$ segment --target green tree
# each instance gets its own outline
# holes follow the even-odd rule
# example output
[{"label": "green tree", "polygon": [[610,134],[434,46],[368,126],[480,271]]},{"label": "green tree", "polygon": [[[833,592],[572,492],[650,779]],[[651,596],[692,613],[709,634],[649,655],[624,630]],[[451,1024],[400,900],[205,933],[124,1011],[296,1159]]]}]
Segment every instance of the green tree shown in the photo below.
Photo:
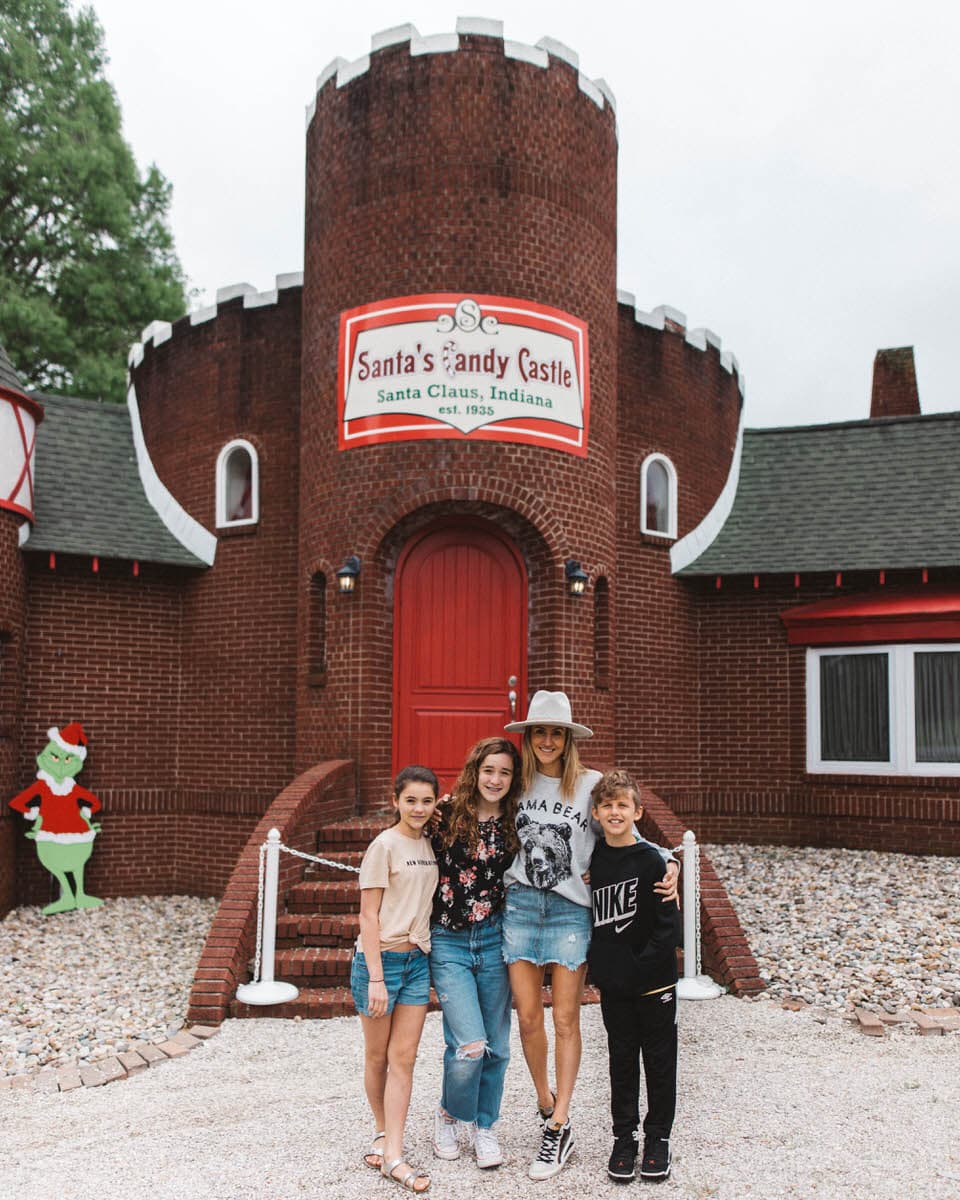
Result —
[{"label": "green tree", "polygon": [[31,385],[64,393],[123,400],[127,350],[152,319],[174,320],[185,313],[185,282],[167,220],[172,187],[153,164],[142,178],[122,131],[118,100],[104,73],[106,58],[102,30],[91,8],[70,13],[67,0],[2,0],[0,7],[0,339],[23,380]]}]

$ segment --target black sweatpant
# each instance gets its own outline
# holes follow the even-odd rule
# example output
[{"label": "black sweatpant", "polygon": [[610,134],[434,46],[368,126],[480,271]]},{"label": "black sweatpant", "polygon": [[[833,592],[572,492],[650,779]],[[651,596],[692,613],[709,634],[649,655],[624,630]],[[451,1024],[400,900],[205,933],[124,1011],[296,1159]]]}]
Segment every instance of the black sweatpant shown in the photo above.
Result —
[{"label": "black sweatpant", "polygon": [[612,1119],[614,1137],[628,1135],[639,1126],[640,1061],[642,1057],[647,1097],[647,1113],[643,1123],[644,1136],[670,1138],[676,1108],[677,1034],[677,1002],[675,986],[666,991],[644,996],[614,996],[605,991],[601,995],[601,1009],[608,1040]]}]

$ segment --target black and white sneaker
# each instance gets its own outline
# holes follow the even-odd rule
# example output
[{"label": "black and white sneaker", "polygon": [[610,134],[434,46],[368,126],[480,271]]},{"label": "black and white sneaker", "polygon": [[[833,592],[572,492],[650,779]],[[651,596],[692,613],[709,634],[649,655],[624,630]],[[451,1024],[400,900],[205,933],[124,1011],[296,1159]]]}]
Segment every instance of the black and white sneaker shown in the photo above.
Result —
[{"label": "black and white sneaker", "polygon": [[551,1121],[544,1125],[540,1150],[527,1172],[530,1178],[537,1181],[552,1178],[562,1170],[574,1147],[572,1131],[568,1120],[562,1126]]},{"label": "black and white sneaker", "polygon": [[638,1135],[636,1129],[630,1134],[616,1137],[608,1163],[607,1172],[610,1178],[621,1183],[629,1182],[635,1178],[635,1163],[638,1152]]},{"label": "black and white sneaker", "polygon": [[654,1182],[660,1182],[665,1180],[670,1176],[671,1156],[669,1139],[649,1137],[645,1137],[640,1172],[641,1179]]}]

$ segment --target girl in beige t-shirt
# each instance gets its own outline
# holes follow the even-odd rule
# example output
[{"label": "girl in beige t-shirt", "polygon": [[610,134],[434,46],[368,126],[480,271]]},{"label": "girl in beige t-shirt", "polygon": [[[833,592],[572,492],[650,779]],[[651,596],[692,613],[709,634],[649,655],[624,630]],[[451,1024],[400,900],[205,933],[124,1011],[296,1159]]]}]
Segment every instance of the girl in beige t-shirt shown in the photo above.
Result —
[{"label": "girl in beige t-shirt", "polygon": [[410,1100],[414,1064],[429,1000],[430,913],[439,875],[431,840],[423,832],[436,808],[439,786],[434,772],[423,766],[410,766],[401,771],[395,780],[392,801],[398,815],[395,824],[376,837],[363,856],[360,872],[360,932],[351,970],[351,990],[360,1017],[365,1043],[364,1086],[377,1131],[364,1162],[418,1195],[429,1190],[430,1176],[411,1167],[403,1158],[403,1133]]}]

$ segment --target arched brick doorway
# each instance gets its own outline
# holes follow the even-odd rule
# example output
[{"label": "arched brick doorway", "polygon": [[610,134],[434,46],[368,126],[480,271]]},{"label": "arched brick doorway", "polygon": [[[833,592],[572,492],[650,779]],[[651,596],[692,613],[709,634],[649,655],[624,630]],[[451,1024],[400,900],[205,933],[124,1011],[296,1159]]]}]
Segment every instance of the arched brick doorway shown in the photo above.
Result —
[{"label": "arched brick doorway", "polygon": [[462,519],[431,526],[410,538],[398,561],[395,592],[393,770],[415,761],[433,767],[447,786],[454,780],[470,744],[481,737],[500,733],[512,714],[511,691],[518,711],[524,707],[526,688],[527,577],[523,561],[513,541],[492,524]]}]

